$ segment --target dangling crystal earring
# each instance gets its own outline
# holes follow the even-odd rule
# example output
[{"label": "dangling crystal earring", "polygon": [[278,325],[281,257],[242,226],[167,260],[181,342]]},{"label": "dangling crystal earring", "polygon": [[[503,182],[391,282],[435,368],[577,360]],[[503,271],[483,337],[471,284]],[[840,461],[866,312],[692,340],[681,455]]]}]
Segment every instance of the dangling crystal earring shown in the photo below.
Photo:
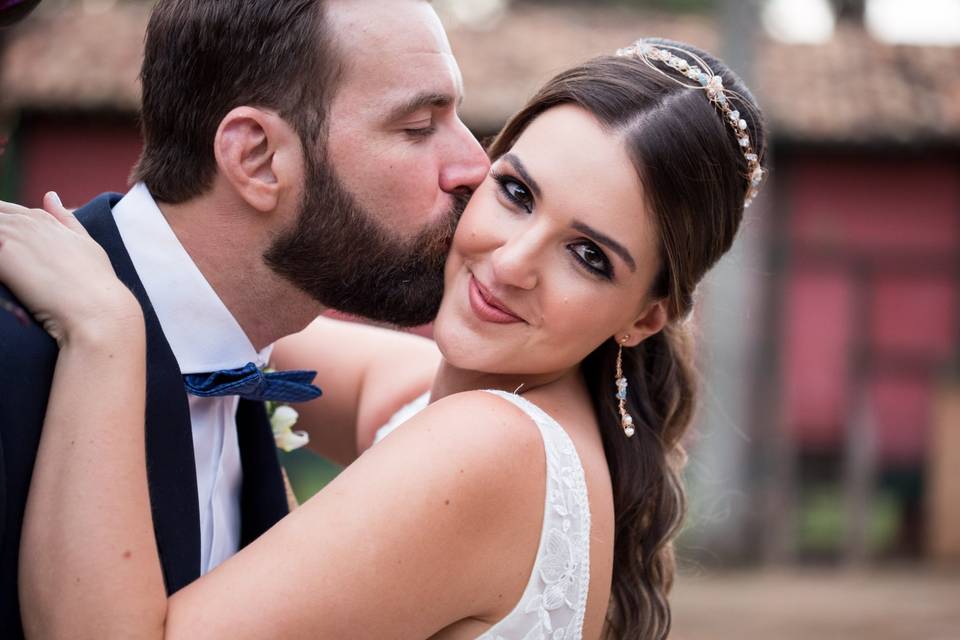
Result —
[{"label": "dangling crystal earring", "polygon": [[623,376],[622,365],[622,358],[623,344],[629,339],[629,335],[620,340],[619,348],[616,363],[616,372],[615,370],[617,392],[616,397],[618,400],[621,419],[621,425],[625,434],[629,438],[635,434],[635,429],[632,416],[627,412],[626,408],[627,386],[628,386],[627,379]]}]

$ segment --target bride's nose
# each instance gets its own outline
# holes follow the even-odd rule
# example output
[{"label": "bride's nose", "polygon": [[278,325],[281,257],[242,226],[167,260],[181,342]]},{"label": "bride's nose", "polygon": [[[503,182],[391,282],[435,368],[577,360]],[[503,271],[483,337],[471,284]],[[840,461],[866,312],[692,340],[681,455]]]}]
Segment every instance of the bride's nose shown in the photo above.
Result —
[{"label": "bride's nose", "polygon": [[494,277],[502,284],[528,290],[534,289],[538,285],[540,276],[538,264],[540,249],[536,240],[531,234],[522,234],[509,239],[493,251],[491,258]]}]

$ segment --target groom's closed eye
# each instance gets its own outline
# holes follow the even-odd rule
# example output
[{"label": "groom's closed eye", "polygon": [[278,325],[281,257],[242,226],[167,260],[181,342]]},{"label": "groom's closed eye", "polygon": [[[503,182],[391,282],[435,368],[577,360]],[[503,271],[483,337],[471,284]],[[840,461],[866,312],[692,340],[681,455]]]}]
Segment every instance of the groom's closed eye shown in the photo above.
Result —
[{"label": "groom's closed eye", "polygon": [[460,104],[452,95],[448,94],[432,92],[425,92],[416,95],[408,99],[401,102],[390,109],[387,121],[392,123],[401,122],[414,116],[420,111],[430,111],[448,108],[455,104]]},{"label": "groom's closed eye", "polygon": [[424,138],[434,133],[436,130],[432,114],[426,117],[419,117],[413,120],[400,123],[402,131],[413,138]]}]

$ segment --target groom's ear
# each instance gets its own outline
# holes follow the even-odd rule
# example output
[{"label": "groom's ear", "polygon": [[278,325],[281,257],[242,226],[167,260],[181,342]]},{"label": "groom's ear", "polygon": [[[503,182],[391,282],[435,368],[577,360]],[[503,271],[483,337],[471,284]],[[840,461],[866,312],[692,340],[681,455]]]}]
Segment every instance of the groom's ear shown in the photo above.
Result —
[{"label": "groom's ear", "polygon": [[300,140],[293,128],[274,112],[245,106],[233,109],[222,120],[215,137],[214,148],[216,161],[223,178],[229,182],[238,195],[256,210],[264,212],[273,211],[291,190],[295,192],[302,180],[302,153]]}]

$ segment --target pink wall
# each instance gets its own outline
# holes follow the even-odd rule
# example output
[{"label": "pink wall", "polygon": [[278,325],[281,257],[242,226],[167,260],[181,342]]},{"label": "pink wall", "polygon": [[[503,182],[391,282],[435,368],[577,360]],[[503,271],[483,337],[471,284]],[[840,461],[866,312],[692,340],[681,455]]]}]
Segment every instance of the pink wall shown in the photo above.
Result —
[{"label": "pink wall", "polygon": [[[857,387],[864,390],[874,419],[881,459],[889,463],[915,464],[924,459],[933,393],[940,372],[957,351],[958,327],[957,311],[960,288],[955,264],[960,247],[960,166],[941,160],[865,160],[863,156],[832,159],[818,156],[791,163],[788,175],[779,183],[787,188],[787,230],[790,255],[785,292],[783,363],[784,400],[788,425],[804,448],[831,449],[842,445],[844,427],[852,410]],[[858,387],[854,353],[859,342],[868,355],[863,383]]]},{"label": "pink wall", "polygon": [[44,193],[50,190],[57,191],[67,207],[76,207],[105,191],[127,191],[128,177],[141,149],[139,132],[133,122],[102,121],[83,119],[50,118],[32,118],[26,122],[18,141],[20,184],[19,200],[30,206],[39,205]]}]

